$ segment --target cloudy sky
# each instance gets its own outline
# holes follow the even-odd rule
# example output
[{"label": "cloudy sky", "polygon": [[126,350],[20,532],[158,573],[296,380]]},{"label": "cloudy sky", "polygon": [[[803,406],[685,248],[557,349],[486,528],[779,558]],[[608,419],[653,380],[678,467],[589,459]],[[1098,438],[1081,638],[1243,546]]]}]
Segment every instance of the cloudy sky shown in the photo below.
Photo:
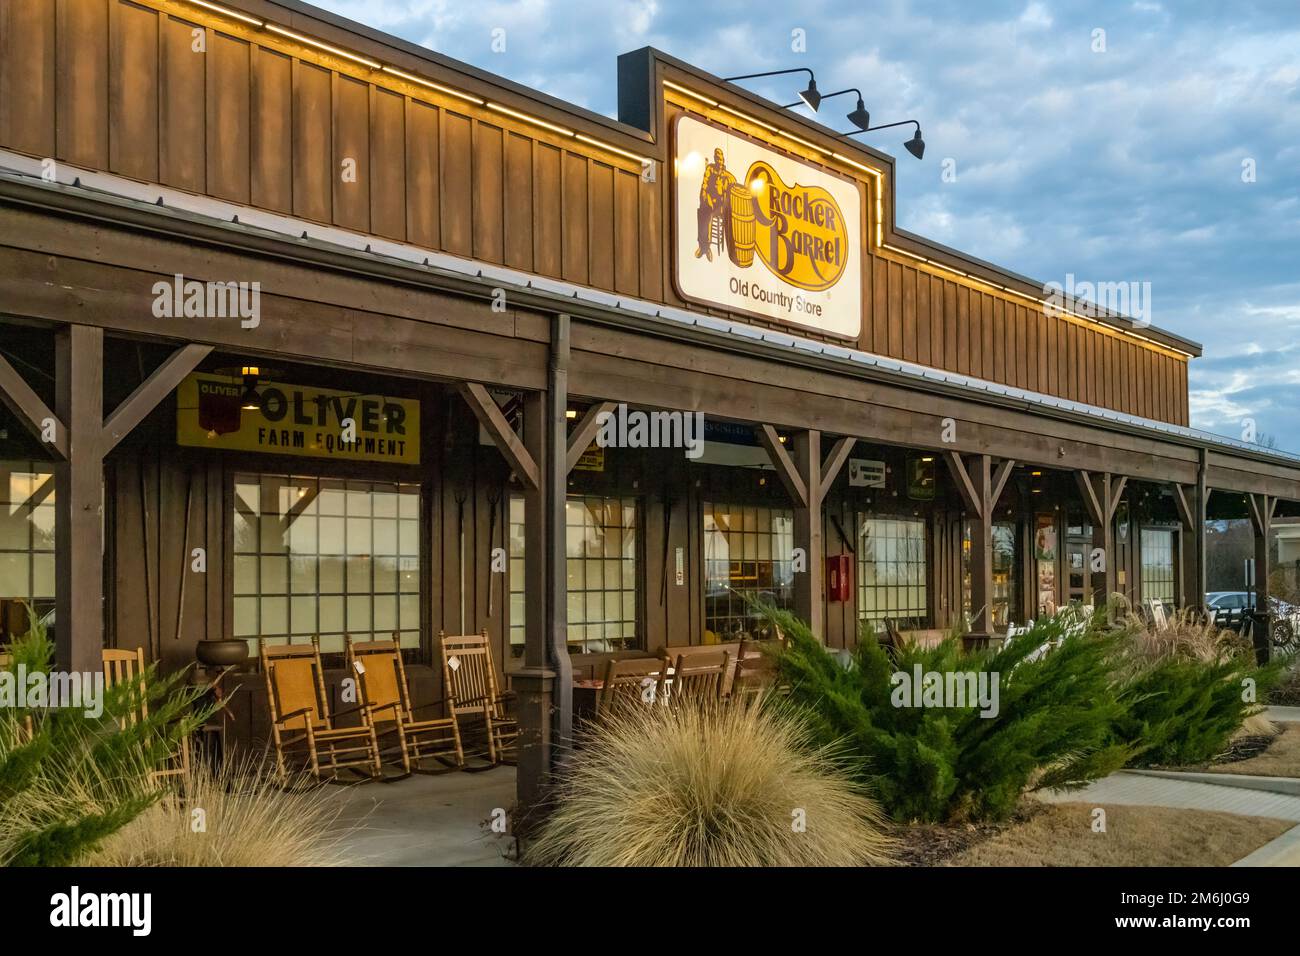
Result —
[{"label": "cloudy sky", "polygon": [[[1124,1],[804,0],[785,4],[745,0],[316,0],[318,5],[609,116],[616,114],[616,55],[648,44],[723,76],[796,66],[812,67],[823,92],[858,86],[876,124],[915,117],[923,126],[928,150],[920,164],[900,149],[906,128],[872,134],[871,144],[899,155],[899,225],[1042,281],[1151,282],[1151,322],[1205,344],[1205,356],[1191,363],[1192,425],[1240,438],[1247,418],[1280,448],[1300,452],[1300,2]],[[792,102],[798,76],[745,85],[780,102]],[[823,104],[821,116],[843,130],[851,96]],[[791,36],[804,30],[807,52],[793,52]],[[504,51],[493,51],[494,30],[504,30]],[[956,173],[954,182],[942,179],[945,159]]]}]

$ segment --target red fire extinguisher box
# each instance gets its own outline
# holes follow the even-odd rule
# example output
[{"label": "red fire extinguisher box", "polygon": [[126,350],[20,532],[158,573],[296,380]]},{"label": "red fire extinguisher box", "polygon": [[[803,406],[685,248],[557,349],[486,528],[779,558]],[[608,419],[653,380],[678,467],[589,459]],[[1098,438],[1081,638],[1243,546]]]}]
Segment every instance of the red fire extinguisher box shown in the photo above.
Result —
[{"label": "red fire extinguisher box", "polygon": [[847,554],[826,557],[826,587],[828,600],[832,602],[846,602],[850,600],[852,583],[852,570],[851,555]]}]

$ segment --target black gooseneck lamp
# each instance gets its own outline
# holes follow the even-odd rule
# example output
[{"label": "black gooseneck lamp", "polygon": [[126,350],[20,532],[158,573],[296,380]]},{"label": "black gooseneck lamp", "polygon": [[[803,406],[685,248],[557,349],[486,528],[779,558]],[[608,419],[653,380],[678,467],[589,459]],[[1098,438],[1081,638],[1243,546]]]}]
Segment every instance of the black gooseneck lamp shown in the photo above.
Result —
[{"label": "black gooseneck lamp", "polygon": [[823,97],[818,91],[813,71],[808,68],[791,68],[791,69],[772,71],[724,78],[724,82],[730,82],[747,79],[767,77],[794,73],[805,72],[810,76],[807,88],[799,93],[800,100],[816,112]]},{"label": "black gooseneck lamp", "polygon": [[919,122],[914,120],[903,121],[855,130],[848,131],[838,134],[846,137],[860,133],[911,124],[916,127],[913,137],[904,143],[905,148],[919,161],[923,158],[925,146]]},{"label": "black gooseneck lamp", "polygon": [[[847,114],[846,118],[861,130],[865,131],[870,128],[870,114],[866,109],[861,91],[856,88],[848,88],[821,96],[821,101],[849,93],[856,93],[857,101],[855,109]],[[797,103],[786,104],[783,108],[790,108],[800,105]]]}]

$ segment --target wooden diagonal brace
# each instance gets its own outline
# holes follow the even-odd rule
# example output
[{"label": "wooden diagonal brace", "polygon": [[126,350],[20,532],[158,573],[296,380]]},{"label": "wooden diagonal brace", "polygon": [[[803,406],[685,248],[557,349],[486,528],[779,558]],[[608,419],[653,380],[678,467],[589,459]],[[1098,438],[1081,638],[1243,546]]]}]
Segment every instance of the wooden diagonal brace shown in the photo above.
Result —
[{"label": "wooden diagonal brace", "polygon": [[513,471],[529,490],[540,487],[540,476],[537,464],[496,403],[483,385],[476,383],[458,383],[458,390],[505,458]]},{"label": "wooden diagonal brace", "polygon": [[105,421],[100,437],[102,453],[106,455],[171,393],[189,373],[214,350],[209,345],[189,344],[175,351],[123,401]]},{"label": "wooden diagonal brace", "polygon": [[54,425],[54,441],[42,441],[43,444],[51,448],[59,459],[67,460],[69,447],[67,430],[64,424],[43,401],[6,359],[0,355],[0,399],[26,429],[40,440],[48,422]]},{"label": "wooden diagonal brace", "polygon": [[825,499],[852,451],[856,443],[856,439],[849,437],[844,437],[839,439],[833,447],[827,459],[822,465],[820,480],[820,498]]},{"label": "wooden diagonal brace", "polygon": [[594,404],[588,408],[569,437],[566,458],[566,473],[571,472],[594,439],[602,424],[602,415],[612,413],[616,403],[606,401]]},{"label": "wooden diagonal brace", "polygon": [[781,442],[776,430],[771,425],[761,424],[755,429],[758,437],[772,461],[780,478],[796,507],[808,507],[808,487],[789,453]]},{"label": "wooden diagonal brace", "polygon": [[982,518],[984,513],[984,507],[981,495],[977,492],[971,479],[965,462],[959,453],[952,451],[944,452],[945,459],[964,504],[972,517]]}]

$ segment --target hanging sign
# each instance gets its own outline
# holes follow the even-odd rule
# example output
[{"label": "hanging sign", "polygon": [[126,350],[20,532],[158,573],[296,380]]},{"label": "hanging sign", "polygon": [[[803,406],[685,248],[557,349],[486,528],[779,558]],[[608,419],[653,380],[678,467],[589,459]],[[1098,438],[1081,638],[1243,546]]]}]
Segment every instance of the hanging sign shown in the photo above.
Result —
[{"label": "hanging sign", "polygon": [[685,114],[675,124],[674,203],[676,283],[684,299],[856,340],[861,324],[862,223],[859,186],[853,181],[770,148],[741,134]]},{"label": "hanging sign", "polygon": [[344,460],[418,464],[420,460],[420,409],[418,400],[272,382],[257,382],[254,396],[247,395],[242,381],[225,376],[197,373],[189,375],[177,389],[177,442],[184,446]]}]

